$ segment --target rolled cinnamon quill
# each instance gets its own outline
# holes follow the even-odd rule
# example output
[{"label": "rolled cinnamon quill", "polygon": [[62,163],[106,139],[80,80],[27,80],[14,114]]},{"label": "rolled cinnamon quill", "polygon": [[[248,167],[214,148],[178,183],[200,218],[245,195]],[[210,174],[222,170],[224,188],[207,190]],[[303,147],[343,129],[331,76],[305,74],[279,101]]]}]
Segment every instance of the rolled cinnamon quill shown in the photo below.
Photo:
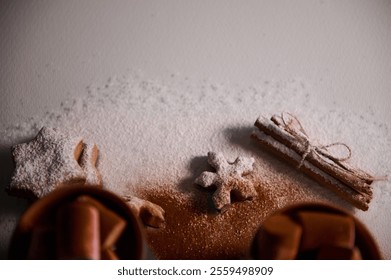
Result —
[{"label": "rolled cinnamon quill", "polygon": [[76,201],[60,207],[57,213],[56,222],[56,236],[57,258],[60,259],[91,259],[96,260],[100,259],[100,233],[99,212],[96,208],[86,203],[78,201]]}]

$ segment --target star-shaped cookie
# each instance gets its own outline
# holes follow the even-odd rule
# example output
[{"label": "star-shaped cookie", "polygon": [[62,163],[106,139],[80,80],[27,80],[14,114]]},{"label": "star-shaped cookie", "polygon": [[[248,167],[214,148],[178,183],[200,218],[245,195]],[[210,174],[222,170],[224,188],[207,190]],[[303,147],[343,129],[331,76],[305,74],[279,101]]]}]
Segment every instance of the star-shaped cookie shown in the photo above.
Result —
[{"label": "star-shaped cookie", "polygon": [[70,135],[53,128],[43,127],[31,142],[15,145],[12,150],[12,154],[15,164],[15,170],[8,191],[10,194],[32,198],[41,198],[62,184],[84,183],[86,178],[85,172],[78,162],[83,148],[82,138]]},{"label": "star-shaped cookie", "polygon": [[252,182],[243,177],[253,171],[253,167],[254,159],[246,157],[239,157],[232,163],[228,162],[221,153],[208,152],[208,162],[216,171],[217,173],[205,171],[195,180],[195,183],[204,187],[216,186],[216,190],[213,195],[213,201],[217,210],[222,211],[226,210],[231,202],[231,193],[237,198],[241,200],[246,200],[255,197],[257,194]]}]

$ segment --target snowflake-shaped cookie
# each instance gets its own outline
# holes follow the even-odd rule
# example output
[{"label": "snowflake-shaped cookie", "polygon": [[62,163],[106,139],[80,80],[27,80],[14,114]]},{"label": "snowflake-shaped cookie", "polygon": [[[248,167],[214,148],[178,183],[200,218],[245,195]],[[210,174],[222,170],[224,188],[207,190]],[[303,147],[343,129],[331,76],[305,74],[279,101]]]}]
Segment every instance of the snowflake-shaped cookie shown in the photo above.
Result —
[{"label": "snowflake-shaped cookie", "polygon": [[[98,151],[94,147],[90,148],[84,145],[81,137],[73,136],[54,128],[43,127],[32,141],[14,146],[12,150],[12,154],[15,164],[15,169],[8,192],[15,195],[31,198],[40,198],[46,195],[61,185],[65,184],[84,183],[95,166]],[[83,166],[78,163],[83,151],[82,162]],[[96,183],[98,179],[90,179]]]},{"label": "snowflake-shaped cookie", "polygon": [[216,171],[216,173],[205,171],[195,180],[195,183],[204,187],[216,186],[216,190],[213,195],[213,200],[216,210],[223,211],[231,204],[231,192],[237,199],[246,200],[255,197],[257,194],[252,182],[243,177],[253,171],[253,167],[254,159],[246,157],[239,157],[232,163],[228,162],[221,153],[208,152],[208,162]]}]

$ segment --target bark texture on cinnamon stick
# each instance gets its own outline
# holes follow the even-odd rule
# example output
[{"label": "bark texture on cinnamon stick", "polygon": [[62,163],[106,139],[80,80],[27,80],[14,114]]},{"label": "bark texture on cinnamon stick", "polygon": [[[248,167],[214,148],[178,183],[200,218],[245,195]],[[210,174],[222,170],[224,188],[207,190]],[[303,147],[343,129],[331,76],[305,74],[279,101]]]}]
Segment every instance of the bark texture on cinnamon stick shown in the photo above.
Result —
[{"label": "bark texture on cinnamon stick", "polygon": [[[364,211],[368,209],[373,194],[371,184],[374,178],[367,173],[361,170],[352,168],[345,163],[340,159],[328,154],[328,150],[322,147],[312,145],[309,140],[307,135],[298,120],[294,117],[293,121],[289,122],[285,120],[283,115],[281,116],[274,116],[270,119],[261,116],[256,121],[254,125],[258,128],[257,134],[255,132],[250,136],[254,139],[268,151],[276,155],[295,167],[322,185],[333,191],[341,197],[356,207]],[[290,122],[296,121],[296,127]],[[340,144],[346,146],[345,144]]]}]

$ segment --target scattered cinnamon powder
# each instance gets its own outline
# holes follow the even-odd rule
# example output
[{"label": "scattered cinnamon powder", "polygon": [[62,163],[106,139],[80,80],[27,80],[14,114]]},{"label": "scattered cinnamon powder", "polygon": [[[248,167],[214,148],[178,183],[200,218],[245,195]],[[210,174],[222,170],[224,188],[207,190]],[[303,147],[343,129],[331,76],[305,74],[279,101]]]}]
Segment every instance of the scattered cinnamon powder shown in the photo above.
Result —
[{"label": "scattered cinnamon powder", "polygon": [[165,210],[166,226],[160,229],[146,228],[148,244],[155,256],[159,259],[243,259],[247,258],[253,237],[256,231],[265,218],[281,207],[302,201],[320,200],[298,185],[287,179],[283,180],[276,178],[277,180],[271,184],[266,183],[256,179],[255,187],[259,195],[252,200],[239,203],[233,203],[225,213],[218,213],[215,209],[211,200],[212,192],[208,191],[196,186],[188,186],[194,189],[188,192],[179,191],[173,186],[161,186],[153,188],[143,188],[139,190],[139,195],[161,206]]}]

